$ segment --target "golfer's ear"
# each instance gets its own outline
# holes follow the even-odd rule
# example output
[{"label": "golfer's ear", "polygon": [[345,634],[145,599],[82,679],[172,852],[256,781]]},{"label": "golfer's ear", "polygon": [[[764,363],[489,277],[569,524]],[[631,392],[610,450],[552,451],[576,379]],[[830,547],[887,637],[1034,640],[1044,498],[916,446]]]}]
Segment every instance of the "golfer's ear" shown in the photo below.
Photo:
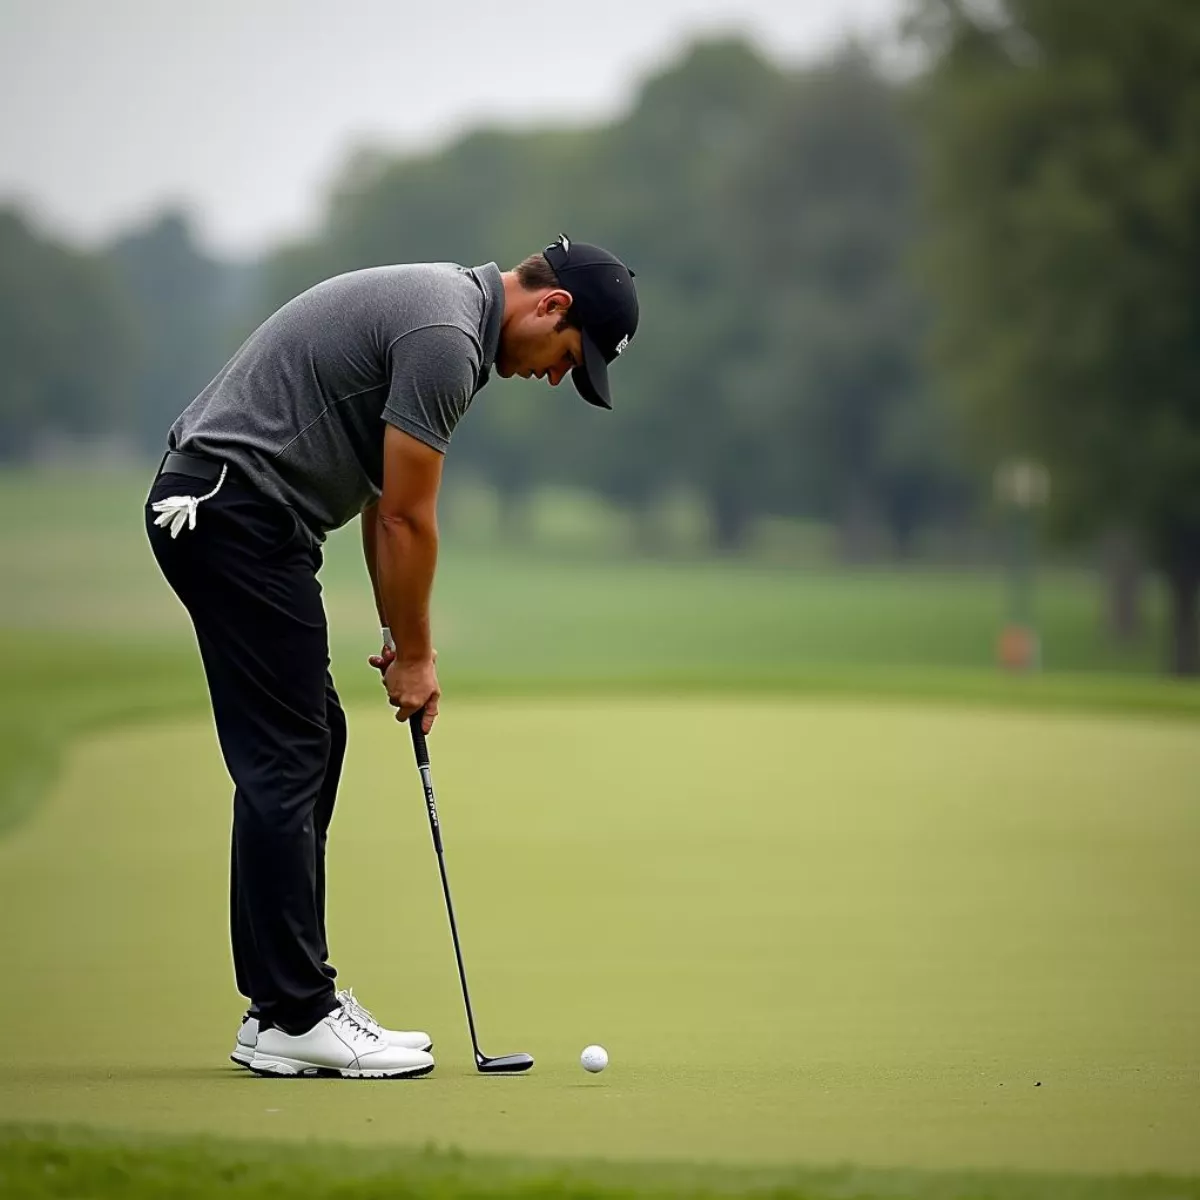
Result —
[{"label": "golfer's ear", "polygon": [[574,301],[571,293],[563,289],[554,289],[546,293],[539,302],[537,311],[539,315],[553,314],[559,317],[566,315]]},{"label": "golfer's ear", "polygon": [[444,460],[444,454],[389,423],[384,434],[382,493],[377,506],[382,517],[429,517],[435,514]]}]

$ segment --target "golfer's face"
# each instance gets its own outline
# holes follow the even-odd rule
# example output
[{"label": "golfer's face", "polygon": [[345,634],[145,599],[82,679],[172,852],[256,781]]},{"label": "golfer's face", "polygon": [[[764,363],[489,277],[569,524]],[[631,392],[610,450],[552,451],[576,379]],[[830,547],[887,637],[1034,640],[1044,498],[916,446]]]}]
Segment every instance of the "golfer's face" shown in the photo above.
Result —
[{"label": "golfer's face", "polygon": [[573,368],[582,363],[582,347],[581,334],[579,330],[568,327],[560,331],[552,331],[537,339],[529,348],[524,367],[519,373],[526,378],[545,379],[552,386],[557,386]]},{"label": "golfer's face", "polygon": [[556,387],[573,368],[582,363],[582,335],[580,330],[567,326],[557,328],[562,321],[561,311],[533,312],[519,325],[508,331],[497,358],[497,371],[503,377],[515,376],[542,379]]}]

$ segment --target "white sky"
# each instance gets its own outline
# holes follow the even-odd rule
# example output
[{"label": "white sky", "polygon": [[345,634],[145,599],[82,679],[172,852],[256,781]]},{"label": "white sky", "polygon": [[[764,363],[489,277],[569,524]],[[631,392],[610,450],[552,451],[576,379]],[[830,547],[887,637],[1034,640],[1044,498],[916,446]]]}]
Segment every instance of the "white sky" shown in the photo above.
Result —
[{"label": "white sky", "polygon": [[87,240],[106,235],[168,202],[186,203],[210,245],[235,254],[305,228],[320,210],[322,193],[354,143],[365,140],[399,147],[428,144],[483,118],[525,123],[602,117],[621,108],[641,78],[703,30],[739,30],[748,33],[769,55],[785,61],[810,58],[852,31],[881,35],[892,27],[903,0],[602,0],[594,4],[560,0],[187,0],[0,0],[0,202],[16,198],[54,228]]}]

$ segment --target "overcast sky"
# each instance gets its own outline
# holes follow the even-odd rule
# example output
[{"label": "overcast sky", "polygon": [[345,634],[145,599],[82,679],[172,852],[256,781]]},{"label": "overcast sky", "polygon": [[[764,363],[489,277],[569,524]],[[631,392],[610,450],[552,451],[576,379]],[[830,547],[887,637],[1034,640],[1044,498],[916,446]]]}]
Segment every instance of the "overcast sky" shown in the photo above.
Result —
[{"label": "overcast sky", "polygon": [[744,30],[768,53],[787,61],[811,57],[852,31],[879,35],[893,26],[902,0],[601,0],[594,4],[540,0],[161,0],[0,0],[0,199],[16,198],[41,214],[44,224],[89,239],[107,234],[171,200],[188,204],[210,246],[238,254],[305,227],[320,209],[322,191],[357,140],[401,146],[426,145],[482,118],[517,123],[602,117],[620,109],[642,77],[701,31]]}]

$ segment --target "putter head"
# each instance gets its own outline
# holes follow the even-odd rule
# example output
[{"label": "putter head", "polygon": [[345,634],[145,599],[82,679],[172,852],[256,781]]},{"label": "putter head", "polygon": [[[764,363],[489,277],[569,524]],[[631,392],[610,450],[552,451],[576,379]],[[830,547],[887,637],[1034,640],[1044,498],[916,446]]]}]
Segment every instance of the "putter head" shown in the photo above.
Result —
[{"label": "putter head", "polygon": [[481,1073],[493,1074],[516,1073],[527,1071],[535,1064],[532,1055],[520,1053],[490,1058],[477,1052],[476,1057],[477,1070]]}]

